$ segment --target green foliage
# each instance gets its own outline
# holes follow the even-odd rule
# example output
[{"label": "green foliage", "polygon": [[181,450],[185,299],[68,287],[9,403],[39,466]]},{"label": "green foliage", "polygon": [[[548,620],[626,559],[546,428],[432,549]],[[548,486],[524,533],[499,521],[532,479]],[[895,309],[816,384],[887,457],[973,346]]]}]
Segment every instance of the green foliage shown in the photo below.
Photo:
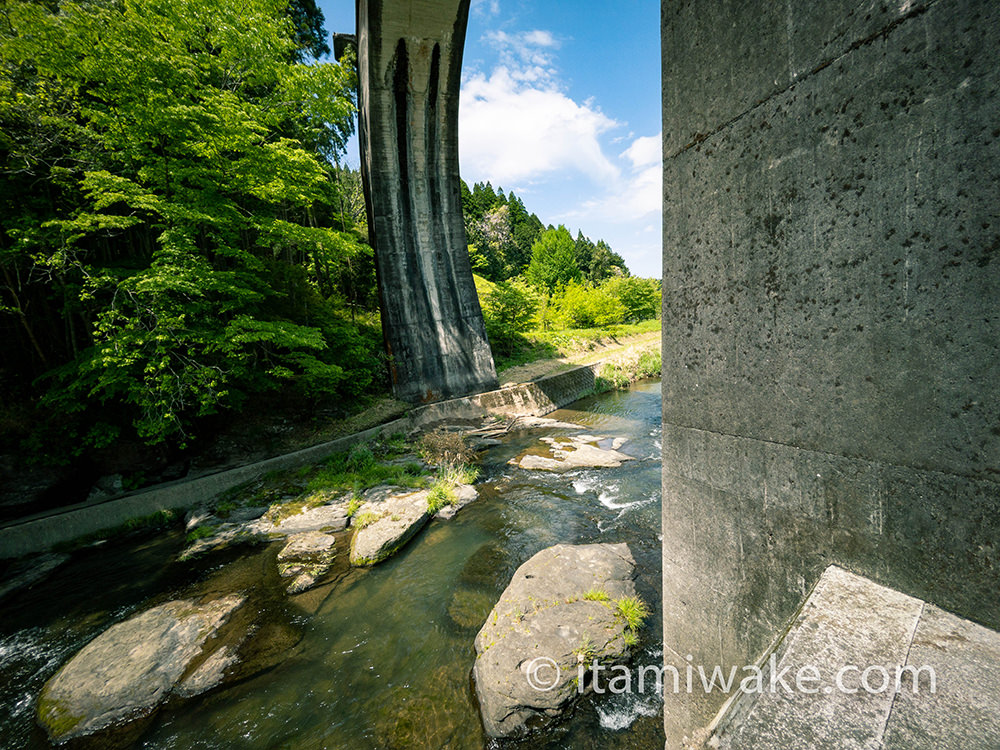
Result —
[{"label": "green foliage", "polygon": [[381,519],[383,517],[378,513],[369,511],[356,516],[352,518],[351,525],[355,529],[359,530],[367,527]]},{"label": "green foliage", "polygon": [[354,494],[348,503],[346,510],[347,518],[352,518],[364,503],[362,499],[358,494]]},{"label": "green foliage", "polygon": [[623,321],[627,312],[622,302],[610,294],[603,288],[594,288],[589,285],[571,281],[565,288],[557,303],[560,315],[569,328],[604,328]]},{"label": "green foliage", "polygon": [[479,476],[479,467],[468,464],[459,464],[457,465],[448,465],[439,470],[438,475],[438,481],[451,486],[456,486],[462,484],[473,484]]},{"label": "green foliage", "polygon": [[[473,184],[472,190],[462,181],[461,186],[463,211],[472,267],[476,273],[493,282],[503,281],[525,273],[532,259],[534,246],[546,229],[537,216],[528,212],[522,200],[512,192],[506,195],[502,189],[494,190],[490,182]],[[630,275],[624,261],[603,239],[596,244],[584,235],[581,230],[573,244],[573,258],[582,278],[597,285],[607,278]]]},{"label": "green foliage", "polygon": [[550,294],[554,292],[557,286],[566,284],[573,280],[579,279],[581,275],[575,259],[575,245],[569,231],[561,224],[558,229],[547,229],[532,247],[530,264],[525,272],[525,277],[528,282]]},{"label": "green foliage", "polygon": [[639,630],[643,625],[650,613],[648,607],[642,599],[637,596],[626,596],[616,600],[616,615],[622,618],[625,622],[627,628],[633,631]]},{"label": "green foliage", "polygon": [[454,491],[452,487],[442,482],[436,482],[431,488],[427,497],[428,514],[433,515],[446,506],[454,503],[455,499]]},{"label": "green foliage", "polygon": [[438,472],[437,477],[432,485],[428,494],[428,513],[433,515],[446,505],[451,505],[456,501],[455,489],[458,485],[474,483],[480,473],[478,467],[464,464],[445,465]]},{"label": "green foliage", "polygon": [[418,463],[411,463],[403,465],[378,463],[373,461],[359,465],[356,458],[352,468],[350,455],[341,453],[333,456],[308,479],[307,486],[309,491],[356,492],[381,484],[389,484],[404,487],[422,487],[426,482],[426,473]]},{"label": "green foliage", "polygon": [[374,304],[374,260],[356,220],[356,176],[333,166],[352,130],[355,78],[353,58],[338,64],[299,64],[304,49],[318,55],[326,49],[321,15],[311,0],[250,0],[235,4],[217,0],[133,0],[124,4],[63,4],[55,14],[42,4],[10,0],[0,34],[0,205],[5,217],[0,238],[0,268],[6,283],[0,313],[21,319],[20,334],[0,343],[0,356],[17,367],[2,374],[26,383],[41,373],[46,405],[64,419],[63,432],[71,435],[76,412],[81,444],[106,445],[124,425],[149,442],[172,440],[183,445],[198,417],[242,404],[263,391],[291,387],[309,398],[356,397],[380,381],[378,326],[356,323],[357,307]]},{"label": "green foliage", "polygon": [[504,354],[512,352],[522,341],[522,334],[530,328],[539,304],[538,297],[529,286],[519,279],[497,282],[483,298],[482,308],[488,337],[492,348]]},{"label": "green foliage", "polygon": [[604,364],[599,373],[595,387],[597,392],[627,387],[635,381],[646,378],[661,377],[662,356],[659,348],[638,349],[631,347]]},{"label": "green foliage", "polygon": [[371,448],[366,443],[357,443],[349,450],[346,462],[347,466],[352,472],[362,473],[372,468],[375,463],[375,457]]},{"label": "green foliage", "polygon": [[212,536],[216,532],[216,527],[212,525],[199,525],[187,534],[186,538],[186,542],[190,544],[198,540]]},{"label": "green foliage", "polygon": [[661,310],[661,281],[657,279],[646,279],[630,276],[616,277],[609,278],[602,286],[602,291],[622,304],[624,311],[623,321],[631,322],[659,318]]},{"label": "green foliage", "polygon": [[583,595],[583,599],[588,601],[609,602],[610,598],[606,591],[598,589],[590,589]]},{"label": "green foliage", "polygon": [[593,283],[599,283],[605,279],[616,276],[628,276],[629,272],[622,257],[613,251],[606,242],[600,239],[594,247],[591,259],[590,267],[587,272],[587,278]]}]

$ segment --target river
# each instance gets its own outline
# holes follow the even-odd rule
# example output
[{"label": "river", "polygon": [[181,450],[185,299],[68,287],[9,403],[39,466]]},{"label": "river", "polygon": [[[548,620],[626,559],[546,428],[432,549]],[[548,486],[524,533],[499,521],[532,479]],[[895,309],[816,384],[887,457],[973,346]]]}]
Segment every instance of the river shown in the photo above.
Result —
[{"label": "river", "polygon": [[[470,678],[476,633],[518,566],[541,549],[556,543],[627,542],[638,565],[637,589],[651,610],[633,665],[660,664],[660,383],[645,381],[628,390],[589,397],[548,416],[586,426],[592,434],[629,438],[622,450],[637,458],[619,468],[583,469],[561,474],[521,470],[506,462],[547,435],[565,434],[551,429],[516,430],[484,454],[477,501],[446,522],[434,521],[394,558],[371,569],[346,571],[336,584],[302,595],[294,607],[275,594],[271,617],[277,645],[292,630],[296,641],[274,668],[185,704],[166,707],[134,746],[151,750],[201,748],[370,749],[505,747],[483,737]],[[233,590],[273,580],[275,545],[215,562],[212,570],[171,563],[185,540],[179,531],[150,538],[126,540],[82,550],[43,583],[5,602],[0,632],[0,740],[5,748],[46,748],[49,744],[34,723],[34,702],[42,685],[68,657],[109,626],[208,576],[214,585]],[[650,749],[663,747],[662,701],[647,685],[645,693],[586,695],[566,721],[517,745],[518,749]]]}]

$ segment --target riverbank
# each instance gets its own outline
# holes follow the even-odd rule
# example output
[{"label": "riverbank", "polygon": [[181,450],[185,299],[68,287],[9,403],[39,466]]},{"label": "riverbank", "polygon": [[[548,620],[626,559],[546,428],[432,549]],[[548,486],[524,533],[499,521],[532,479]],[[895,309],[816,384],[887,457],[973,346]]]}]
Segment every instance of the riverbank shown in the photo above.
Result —
[{"label": "riverbank", "polygon": [[[476,705],[468,690],[473,638],[520,564],[552,544],[627,543],[637,563],[637,592],[648,604],[654,618],[639,633],[635,664],[658,664],[659,496],[659,389],[653,382],[582,400],[549,416],[577,428],[538,425],[534,419],[496,420],[498,438],[483,436],[477,498],[452,521],[430,520],[413,540],[391,558],[369,569],[349,565],[347,532],[336,532],[334,567],[306,592],[290,594],[288,579],[280,577],[285,541],[266,541],[211,553],[209,558],[182,559],[190,533],[176,526],[156,535],[132,536],[79,550],[45,580],[8,600],[13,617],[0,628],[0,673],[22,675],[1,691],[0,702],[11,709],[0,728],[14,747],[43,747],[32,727],[38,690],[68,659],[99,634],[152,608],[176,601],[210,602],[239,592],[253,596],[242,612],[253,615],[266,644],[276,632],[281,654],[258,654],[256,636],[238,647],[249,665],[278,663],[264,671],[215,690],[210,697],[167,706],[142,740],[146,748],[198,745],[221,749],[246,740],[261,745],[457,748],[472,750],[485,745]],[[570,746],[636,748],[662,745],[658,695],[585,698],[570,721],[530,741],[530,748],[554,748],[568,739]],[[586,432],[599,445],[626,451],[632,458],[626,465],[546,471],[520,469],[510,462],[530,454],[554,454],[571,434]],[[322,465],[320,477],[293,471],[284,474],[288,483],[341,488],[340,477]],[[375,451],[378,465],[406,459],[400,466],[412,478],[402,444]],[[274,474],[266,482],[279,495],[292,494]],[[369,464],[358,447],[348,463],[361,467]],[[227,517],[230,522],[251,499],[248,495]],[[353,509],[361,524],[365,509]]]}]

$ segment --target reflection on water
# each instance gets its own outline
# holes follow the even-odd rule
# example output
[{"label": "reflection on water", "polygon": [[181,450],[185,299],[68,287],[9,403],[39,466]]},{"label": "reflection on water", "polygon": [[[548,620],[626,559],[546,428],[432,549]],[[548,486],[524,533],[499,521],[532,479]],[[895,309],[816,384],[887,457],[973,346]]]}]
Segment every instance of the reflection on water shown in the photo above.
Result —
[{"label": "reflection on water", "polygon": [[[482,497],[448,522],[433,522],[396,557],[370,570],[349,572],[341,581],[295,600],[284,614],[305,632],[286,660],[269,671],[163,713],[138,745],[144,748],[478,748],[489,746],[482,733],[470,680],[474,636],[517,567],[540,549],[556,543],[628,542],[639,568],[637,587],[654,612],[643,633],[636,664],[660,664],[659,436],[660,414],[659,383],[645,383],[627,391],[588,398],[550,416],[585,425],[592,434],[630,438],[622,450],[640,459],[617,469],[584,469],[561,474],[525,471],[507,465],[507,460],[554,430],[516,431],[486,454],[479,488]],[[32,727],[33,701],[41,685],[70,654],[111,623],[191,582],[192,570],[165,564],[181,542],[170,537],[136,550],[96,551],[65,566],[43,586],[16,600],[20,615],[0,625],[0,736],[5,747],[45,746],[39,731]],[[651,748],[663,746],[660,696],[652,694],[587,696],[569,721],[517,747],[542,748]],[[229,562],[231,580],[243,581],[259,572],[267,551]],[[122,576],[132,581],[116,596],[86,594],[109,589]],[[89,575],[79,575],[85,562]]]}]

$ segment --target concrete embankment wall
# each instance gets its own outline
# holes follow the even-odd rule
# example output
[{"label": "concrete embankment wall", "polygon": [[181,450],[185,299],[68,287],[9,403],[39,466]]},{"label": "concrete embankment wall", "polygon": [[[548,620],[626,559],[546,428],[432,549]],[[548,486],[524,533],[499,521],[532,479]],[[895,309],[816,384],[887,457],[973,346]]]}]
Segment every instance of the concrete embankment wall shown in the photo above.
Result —
[{"label": "concrete embankment wall", "polygon": [[416,407],[404,417],[359,433],[270,459],[193,479],[167,483],[99,503],[73,506],[36,518],[23,520],[0,529],[0,559],[17,557],[46,550],[57,544],[83,536],[113,529],[132,519],[142,518],[164,510],[177,510],[195,506],[235,486],[259,478],[270,472],[296,468],[315,463],[334,453],[346,451],[359,442],[371,440],[381,433],[409,432],[447,419],[477,419],[489,414],[501,416],[541,416],[581,398],[593,389],[599,363],[576,368],[535,381],[471,396]]},{"label": "concrete embankment wall", "polygon": [[[788,623],[821,573],[831,562],[990,627],[1000,627],[1000,149],[1000,4],[987,0],[730,2],[675,0],[662,3],[664,147],[663,432],[664,653],[683,674],[688,653],[696,665],[751,665]],[[666,695],[665,718],[669,748],[709,721],[724,695]]]}]

